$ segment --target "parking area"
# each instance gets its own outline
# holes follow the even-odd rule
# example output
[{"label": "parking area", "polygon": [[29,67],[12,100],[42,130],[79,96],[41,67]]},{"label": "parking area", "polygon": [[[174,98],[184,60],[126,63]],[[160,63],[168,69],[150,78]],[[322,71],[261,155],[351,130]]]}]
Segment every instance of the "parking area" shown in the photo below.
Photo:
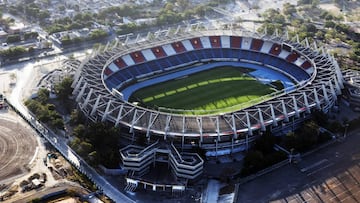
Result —
[{"label": "parking area", "polygon": [[237,198],[237,202],[277,202],[275,203],[290,202],[360,202],[360,149],[357,144],[360,143],[360,129],[349,133],[346,139],[335,143],[312,154],[304,158],[301,162],[296,165],[288,165],[268,174],[260,177],[252,181],[239,186],[239,192]]}]

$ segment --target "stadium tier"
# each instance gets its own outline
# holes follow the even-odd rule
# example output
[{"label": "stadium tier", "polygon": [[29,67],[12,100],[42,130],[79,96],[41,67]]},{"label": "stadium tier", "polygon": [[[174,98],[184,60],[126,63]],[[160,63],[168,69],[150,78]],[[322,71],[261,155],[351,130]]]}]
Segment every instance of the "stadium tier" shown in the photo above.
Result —
[{"label": "stadium tier", "polygon": [[[114,64],[110,64],[104,71],[105,77],[105,82],[109,90],[113,88],[121,90],[126,81],[132,78],[139,77],[143,75],[147,76],[149,74],[153,72],[162,73],[162,70],[174,67],[178,68],[182,68],[181,64],[188,65],[188,63],[194,63],[207,60],[207,61],[216,59],[217,61],[233,59],[238,61],[245,60],[256,62],[276,68],[290,75],[297,80],[297,83],[308,80],[311,76],[311,72],[305,71],[311,67],[303,66],[298,67],[295,63],[288,63],[291,62],[295,62],[298,57],[297,53],[289,55],[286,59],[286,61],[280,58],[274,57],[268,54],[246,50],[238,49],[218,48],[216,49],[204,49],[194,50],[166,57],[144,62],[141,64],[137,64],[113,71],[111,68]],[[112,78],[116,77],[116,79]]]},{"label": "stadium tier", "polygon": [[[185,33],[161,38],[141,44],[137,43],[109,48],[105,51],[88,58],[87,62],[83,63],[76,75],[73,86],[75,96],[81,110],[92,120],[112,123],[116,126],[122,126],[128,136],[123,135],[131,140],[144,135],[148,140],[171,139],[176,148],[191,148],[196,146],[217,154],[231,152],[244,149],[254,140],[255,134],[268,128],[280,130],[288,125],[304,118],[314,109],[329,110],[334,104],[343,87],[341,72],[336,62],[329,54],[321,52],[305,43],[285,39],[280,36],[271,37],[267,36],[260,37],[255,33],[230,30],[212,30],[193,33]],[[221,62],[245,63],[260,67],[265,75],[267,70],[278,72],[292,79],[295,85],[292,89],[275,93],[244,108],[239,108],[229,112],[196,114],[196,110],[190,114],[186,114],[159,108],[145,108],[124,100],[122,90],[137,83],[187,71],[191,72],[202,67],[198,65]]]}]

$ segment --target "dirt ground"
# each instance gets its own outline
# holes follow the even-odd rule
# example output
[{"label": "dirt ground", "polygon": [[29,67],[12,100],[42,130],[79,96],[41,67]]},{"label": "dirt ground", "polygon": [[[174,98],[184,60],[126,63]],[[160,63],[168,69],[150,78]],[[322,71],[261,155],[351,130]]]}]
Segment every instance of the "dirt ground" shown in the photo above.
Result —
[{"label": "dirt ground", "polygon": [[19,175],[26,171],[25,167],[29,164],[35,153],[37,145],[36,137],[31,130],[26,128],[20,123],[10,119],[6,119],[0,116],[0,183],[4,183],[8,179]]}]

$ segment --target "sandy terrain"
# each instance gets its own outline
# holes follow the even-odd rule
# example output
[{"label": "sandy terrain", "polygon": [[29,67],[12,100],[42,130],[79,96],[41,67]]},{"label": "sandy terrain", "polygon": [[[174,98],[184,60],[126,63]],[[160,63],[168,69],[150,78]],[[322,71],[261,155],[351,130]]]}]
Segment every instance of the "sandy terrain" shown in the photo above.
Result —
[{"label": "sandy terrain", "polygon": [[36,138],[32,131],[26,128],[20,123],[10,119],[5,119],[0,116],[0,183],[4,182],[8,179],[15,176],[19,175],[26,171],[24,167],[28,165],[33,157],[35,153],[37,145]]}]

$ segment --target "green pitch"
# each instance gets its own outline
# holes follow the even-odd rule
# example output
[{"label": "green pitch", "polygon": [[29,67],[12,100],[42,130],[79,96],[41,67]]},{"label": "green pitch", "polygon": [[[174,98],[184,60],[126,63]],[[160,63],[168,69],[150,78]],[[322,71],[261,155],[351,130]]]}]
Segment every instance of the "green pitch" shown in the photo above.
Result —
[{"label": "green pitch", "polygon": [[[187,76],[182,78],[153,85],[139,90],[133,93],[130,98],[130,102],[139,101],[140,105],[145,107],[157,109],[174,113],[191,114],[209,114],[233,111],[253,105],[265,98],[269,94],[277,90],[269,86],[263,84],[245,73],[249,69],[232,67],[219,67]],[[164,108],[175,109],[179,111],[169,111]],[[180,109],[193,110],[197,111],[183,111]]]}]

